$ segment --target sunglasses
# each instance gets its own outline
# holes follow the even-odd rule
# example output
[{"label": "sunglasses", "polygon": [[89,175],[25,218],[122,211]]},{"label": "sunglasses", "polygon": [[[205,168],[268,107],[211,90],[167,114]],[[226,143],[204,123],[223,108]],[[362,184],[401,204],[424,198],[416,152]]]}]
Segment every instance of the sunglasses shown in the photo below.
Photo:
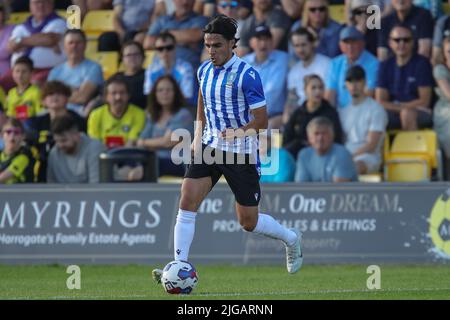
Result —
[{"label": "sunglasses", "polygon": [[236,8],[238,6],[238,2],[236,1],[226,2],[228,1],[221,1],[219,4],[220,7],[224,9],[228,7],[232,8]]},{"label": "sunglasses", "polygon": [[22,134],[22,130],[19,128],[7,128],[9,129],[5,129],[4,128],[3,133],[9,135],[13,134],[16,135],[20,135]]},{"label": "sunglasses", "polygon": [[397,38],[392,38],[390,39],[396,43],[405,42],[403,43],[408,43],[412,41],[412,38],[410,37],[400,38],[401,37]]},{"label": "sunglasses", "polygon": [[313,7],[309,8],[309,11],[313,13],[318,12],[325,12],[327,8],[326,6],[321,6],[319,7]]},{"label": "sunglasses", "polygon": [[173,45],[170,45],[158,47],[154,48],[159,52],[161,52],[165,50],[170,51],[174,49],[175,47],[175,45],[171,44]]}]

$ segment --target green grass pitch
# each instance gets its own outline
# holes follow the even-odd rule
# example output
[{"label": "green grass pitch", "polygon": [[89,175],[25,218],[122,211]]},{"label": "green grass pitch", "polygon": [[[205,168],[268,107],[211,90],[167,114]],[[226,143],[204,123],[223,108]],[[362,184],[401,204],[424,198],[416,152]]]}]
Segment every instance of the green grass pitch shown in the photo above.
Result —
[{"label": "green grass pitch", "polygon": [[124,265],[107,266],[103,265],[81,265],[81,290],[67,290],[66,282],[70,274],[66,273],[66,266],[56,265],[12,266],[0,265],[0,299],[145,299],[160,300],[171,299],[184,300],[219,299],[246,300],[255,299],[259,300],[324,299],[450,299],[450,267],[442,265],[381,265],[381,290],[368,290],[366,286],[367,279],[371,275],[366,273],[367,265],[338,265],[334,266],[314,265],[305,265],[300,272],[294,275],[288,274],[283,266],[262,266],[198,265],[199,283],[191,295],[177,296],[166,294],[161,285],[156,285],[151,278],[152,266]]}]

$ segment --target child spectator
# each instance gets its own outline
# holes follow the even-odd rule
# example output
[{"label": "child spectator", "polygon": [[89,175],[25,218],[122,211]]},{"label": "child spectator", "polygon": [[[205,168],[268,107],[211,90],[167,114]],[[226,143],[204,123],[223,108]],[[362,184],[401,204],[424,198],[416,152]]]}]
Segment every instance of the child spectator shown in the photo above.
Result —
[{"label": "child spectator", "polygon": [[34,181],[34,177],[33,170],[35,162],[29,149],[24,144],[25,132],[22,124],[18,119],[9,118],[3,127],[2,132],[2,137],[4,141],[4,148],[0,155],[0,183],[4,184],[25,183]]},{"label": "child spectator", "polygon": [[13,67],[13,77],[14,81],[17,86],[11,89],[8,93],[6,107],[6,112],[8,116],[24,121],[38,114],[41,110],[41,96],[40,89],[35,85],[31,84],[31,78],[33,70],[33,61],[29,58],[24,56],[17,59]]}]

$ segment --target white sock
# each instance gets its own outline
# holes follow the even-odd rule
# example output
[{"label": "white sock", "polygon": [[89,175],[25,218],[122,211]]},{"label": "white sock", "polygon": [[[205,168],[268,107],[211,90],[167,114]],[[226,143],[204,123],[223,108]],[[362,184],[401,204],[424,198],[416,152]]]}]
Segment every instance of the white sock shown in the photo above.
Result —
[{"label": "white sock", "polygon": [[195,229],[195,225],[196,213],[194,212],[179,209],[174,230],[174,259],[179,260],[188,261],[189,250],[194,237]]},{"label": "white sock", "polygon": [[275,220],[272,216],[266,214],[258,213],[258,220],[255,229],[251,232],[264,235],[271,238],[277,239],[283,241],[286,245],[290,246],[294,244],[297,239],[297,235],[292,231],[282,225]]}]

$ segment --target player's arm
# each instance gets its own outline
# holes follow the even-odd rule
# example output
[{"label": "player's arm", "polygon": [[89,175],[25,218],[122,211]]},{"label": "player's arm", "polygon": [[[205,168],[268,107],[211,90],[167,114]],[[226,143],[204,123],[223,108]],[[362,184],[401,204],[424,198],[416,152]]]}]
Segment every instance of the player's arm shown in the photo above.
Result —
[{"label": "player's arm", "polygon": [[268,123],[268,118],[266,108],[265,106],[250,110],[252,115],[253,115],[253,119],[248,123],[240,128],[234,129],[233,128],[222,131],[222,137],[228,140],[229,139],[231,140],[237,138],[241,138],[245,136],[254,136],[258,134],[260,130],[264,130],[267,129]]},{"label": "player's arm", "polygon": [[203,129],[206,122],[206,118],[204,112],[203,96],[202,95],[201,89],[199,89],[198,96],[197,108],[196,121],[194,128],[195,128],[194,137],[193,141],[191,145],[191,151],[193,152],[195,147],[198,150],[202,149],[201,148],[201,140],[203,132]]}]

